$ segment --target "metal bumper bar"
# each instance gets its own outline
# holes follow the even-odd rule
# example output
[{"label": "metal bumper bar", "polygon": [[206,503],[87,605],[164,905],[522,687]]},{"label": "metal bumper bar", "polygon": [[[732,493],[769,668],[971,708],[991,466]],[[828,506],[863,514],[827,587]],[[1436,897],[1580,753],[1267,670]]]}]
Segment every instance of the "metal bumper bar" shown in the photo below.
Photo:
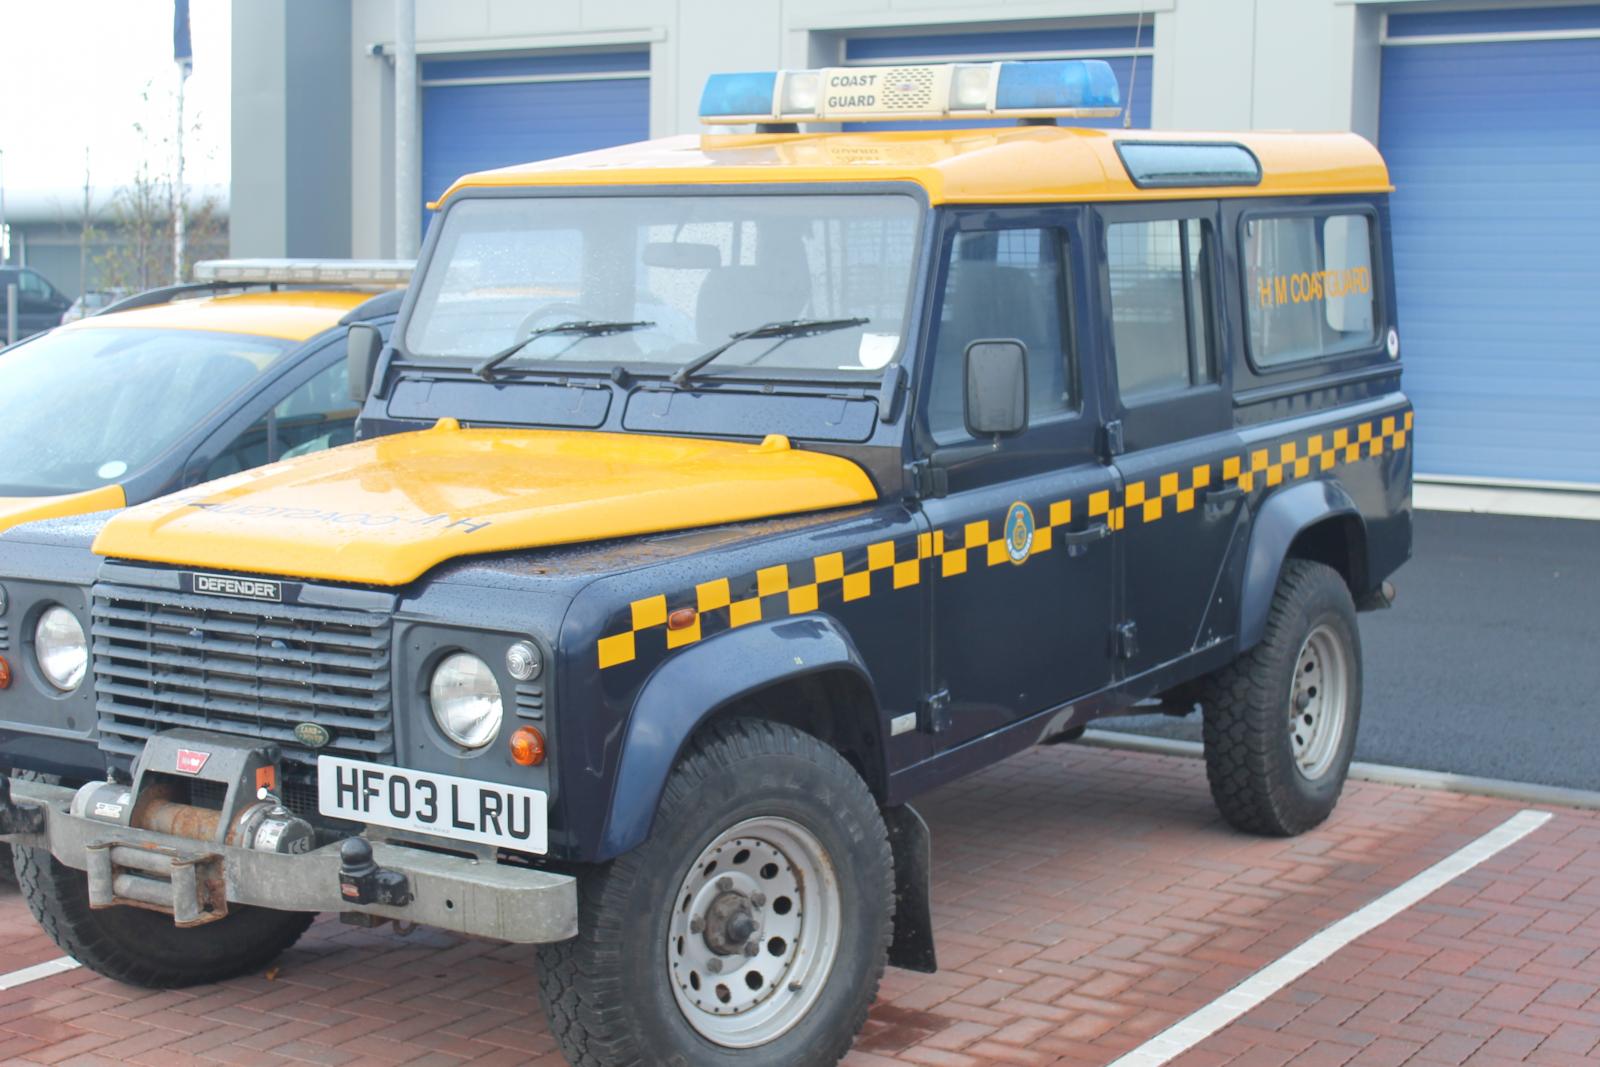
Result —
[{"label": "metal bumper bar", "polygon": [[[129,903],[171,911],[179,925],[193,925],[234,903],[290,911],[357,913],[517,943],[564,941],[577,933],[576,882],[569,876],[379,842],[371,842],[372,859],[380,868],[404,873],[411,887],[410,902],[397,906],[377,904],[353,905],[341,893],[339,844],[335,843],[300,854],[275,853],[118,826],[71,814],[73,789],[0,776],[0,797],[8,786],[13,816],[0,838],[21,846],[46,849],[59,861],[89,876],[92,904]],[[42,813],[42,826],[31,813]]]}]

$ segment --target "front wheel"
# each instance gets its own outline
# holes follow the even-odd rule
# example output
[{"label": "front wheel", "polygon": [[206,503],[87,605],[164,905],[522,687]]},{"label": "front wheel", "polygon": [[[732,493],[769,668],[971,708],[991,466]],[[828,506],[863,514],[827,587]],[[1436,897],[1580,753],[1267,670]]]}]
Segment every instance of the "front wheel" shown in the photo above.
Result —
[{"label": "front wheel", "polygon": [[860,778],[834,750],[798,730],[764,721],[737,720],[712,727],[692,745],[668,780],[650,837],[640,848],[580,877],[580,933],[575,940],[539,948],[541,991],[553,1031],[570,1061],[580,1067],[639,1067],[732,1064],[762,1067],[828,1067],[843,1057],[864,1021],[884,969],[893,916],[893,870],[887,834],[876,804]]},{"label": "front wheel", "polygon": [[1261,642],[1232,663],[1202,681],[1197,690],[1204,711],[1204,745],[1210,788],[1219,810],[1232,825],[1247,832],[1279,836],[1299,834],[1325,821],[1339,799],[1353,754],[1361,706],[1362,678],[1361,650],[1354,603],[1342,576],[1325,564],[1295,559],[1285,561]]},{"label": "front wheel", "polygon": [[168,915],[127,905],[95,910],[89,904],[86,874],[61,864],[45,849],[17,846],[14,850],[16,876],[24,897],[40,925],[62,950],[96,972],[123,983],[150,988],[176,988],[216,982],[262,969],[293,944],[316,918],[314,913],[287,912],[232,904],[226,917],[194,928],[178,928]]}]

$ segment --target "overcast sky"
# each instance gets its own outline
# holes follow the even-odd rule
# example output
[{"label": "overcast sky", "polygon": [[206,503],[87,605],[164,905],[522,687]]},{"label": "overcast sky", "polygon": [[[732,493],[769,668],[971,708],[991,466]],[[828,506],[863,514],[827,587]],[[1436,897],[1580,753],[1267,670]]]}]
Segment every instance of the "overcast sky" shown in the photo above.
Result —
[{"label": "overcast sky", "polygon": [[[82,189],[85,148],[89,148],[92,183],[106,193],[125,183],[147,157],[154,173],[170,173],[176,127],[172,0],[0,0],[0,39],[5,45],[0,67],[0,139],[5,187],[9,192]],[[191,23],[195,68],[186,85],[186,180],[198,184],[227,184],[229,168],[231,6],[228,0],[192,0]],[[143,122],[145,136],[133,128]]]}]

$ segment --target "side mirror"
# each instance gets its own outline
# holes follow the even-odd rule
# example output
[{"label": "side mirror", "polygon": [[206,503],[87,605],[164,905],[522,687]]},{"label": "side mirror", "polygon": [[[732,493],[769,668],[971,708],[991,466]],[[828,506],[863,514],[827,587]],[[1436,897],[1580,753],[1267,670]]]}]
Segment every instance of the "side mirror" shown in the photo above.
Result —
[{"label": "side mirror", "polygon": [[351,399],[358,404],[364,403],[371,386],[377,360],[383,344],[381,334],[377,327],[370,324],[357,323],[349,326],[347,336],[347,360],[349,391]]},{"label": "side mirror", "polygon": [[996,437],[1014,435],[1026,428],[1028,415],[1027,351],[1022,341],[1007,340],[975,340],[965,349],[965,421],[968,432],[975,437]]}]

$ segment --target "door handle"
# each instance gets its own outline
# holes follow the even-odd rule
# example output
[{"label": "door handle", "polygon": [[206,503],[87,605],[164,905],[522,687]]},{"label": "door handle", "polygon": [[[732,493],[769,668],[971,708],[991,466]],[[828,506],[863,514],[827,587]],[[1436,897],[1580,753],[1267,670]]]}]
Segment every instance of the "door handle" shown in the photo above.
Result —
[{"label": "door handle", "polygon": [[1228,504],[1240,499],[1244,496],[1244,490],[1236,482],[1230,485],[1212,488],[1207,491],[1205,498],[1206,504]]},{"label": "door handle", "polygon": [[1080,531],[1070,531],[1062,534],[1062,543],[1069,549],[1082,548],[1109,536],[1111,532],[1107,523],[1102,522],[1091,525]]}]

